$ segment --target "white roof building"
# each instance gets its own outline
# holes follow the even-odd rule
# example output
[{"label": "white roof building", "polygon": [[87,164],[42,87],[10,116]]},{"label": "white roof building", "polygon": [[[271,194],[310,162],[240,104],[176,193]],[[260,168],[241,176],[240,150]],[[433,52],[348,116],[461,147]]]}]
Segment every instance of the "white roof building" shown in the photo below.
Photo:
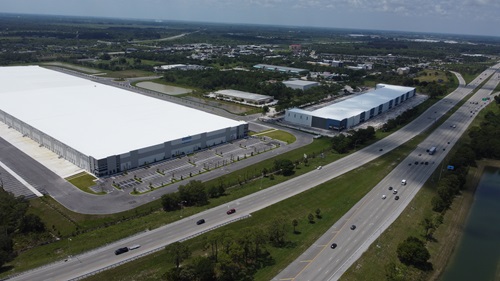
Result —
[{"label": "white roof building", "polygon": [[[132,92],[36,66],[19,66],[15,67],[0,67],[0,121],[7,123],[11,122],[20,131],[31,127],[85,155],[97,159],[107,158],[111,155],[118,155],[188,137],[239,126],[246,123],[225,118],[176,104],[163,101]],[[11,121],[12,117],[19,121]]]},{"label": "white roof building", "polygon": [[282,83],[288,87],[294,89],[306,90],[313,87],[321,85],[319,83],[314,81],[298,80],[289,80],[287,81],[283,81]]},{"label": "white roof building", "polygon": [[415,88],[384,84],[377,84],[376,89],[372,91],[347,99],[313,111],[308,111],[296,108],[287,110],[285,114],[285,121],[305,126],[309,126],[327,129],[334,129],[350,128],[388,110],[415,95]]}]

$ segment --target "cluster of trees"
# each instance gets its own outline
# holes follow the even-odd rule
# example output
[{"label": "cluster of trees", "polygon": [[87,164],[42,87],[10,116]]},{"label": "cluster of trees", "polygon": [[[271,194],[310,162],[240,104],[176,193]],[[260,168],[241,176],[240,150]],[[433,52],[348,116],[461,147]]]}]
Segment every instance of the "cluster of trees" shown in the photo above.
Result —
[{"label": "cluster of trees", "polygon": [[368,141],[375,138],[375,129],[370,126],[365,129],[361,129],[354,131],[350,131],[348,135],[340,134],[332,138],[332,149],[341,154],[346,153],[351,150],[356,148],[358,145],[362,145]]},{"label": "cluster of trees", "polygon": [[33,233],[38,233],[45,232],[45,226],[38,216],[33,214],[27,214],[27,212],[29,205],[28,201],[21,197],[16,198],[13,194],[5,191],[0,180],[0,260],[0,267],[13,259],[16,255],[14,248],[14,238],[17,236]]},{"label": "cluster of trees", "polygon": [[408,238],[399,244],[397,248],[397,254],[398,258],[403,264],[416,267],[423,270],[427,270],[432,269],[432,265],[428,261],[430,258],[430,254],[426,247],[424,242],[416,237],[410,235]]},{"label": "cluster of trees", "polygon": [[[469,136],[471,139],[471,146],[475,153],[477,158],[482,158],[484,157],[489,158],[500,159],[500,114],[496,114],[490,111],[485,114],[483,122],[477,127],[472,128],[469,132]],[[500,102],[500,99],[496,100]]]},{"label": "cluster of trees", "polygon": [[[169,193],[162,196],[161,202],[164,211],[172,211],[179,210],[183,207],[196,206],[202,206],[209,203],[209,198],[217,198],[226,194],[226,187],[227,183],[222,178],[218,184],[207,187],[203,182],[196,180],[191,180],[188,184],[180,186],[177,192]],[[270,173],[280,174],[284,176],[288,176],[293,175],[295,167],[295,163],[288,159],[278,159],[274,161],[273,167],[268,168],[264,167],[262,170],[261,176],[266,176]],[[252,177],[245,176],[244,179],[238,178],[238,181],[234,184],[242,184],[252,178],[256,178],[258,176],[250,176]]]},{"label": "cluster of trees", "polygon": [[[198,70],[186,71],[176,70],[165,72],[164,77],[165,81],[172,83],[176,83],[202,89],[206,91],[213,91],[221,89],[232,89],[272,96],[279,101],[277,108],[278,111],[293,107],[298,107],[315,103],[323,99],[337,94],[340,90],[341,86],[335,84],[318,86],[305,91],[293,89],[287,87],[279,81],[287,80],[288,76],[282,73],[269,71],[251,71],[247,72],[235,71],[220,71],[216,69],[208,69],[204,70]],[[266,81],[278,81],[274,83]]]},{"label": "cluster of trees", "polygon": [[162,206],[165,211],[172,211],[181,209],[182,207],[193,206],[201,206],[205,205],[209,203],[208,198],[216,198],[221,196],[225,194],[225,188],[223,184],[221,184],[218,186],[214,186],[206,190],[205,186],[201,181],[193,180],[188,183],[188,184],[180,186],[177,192],[171,193],[166,194],[161,197],[161,202]]},{"label": "cluster of trees", "polygon": [[248,228],[236,233],[231,232],[211,233],[204,238],[204,250],[207,255],[199,256],[187,261],[191,255],[191,251],[187,245],[177,242],[166,247],[169,259],[175,266],[167,271],[163,277],[167,281],[188,281],[195,280],[212,281],[253,280],[253,276],[257,270],[275,262],[266,248],[269,244],[276,247],[282,247],[286,245],[286,225],[284,219],[278,219],[266,229],[258,228]]}]

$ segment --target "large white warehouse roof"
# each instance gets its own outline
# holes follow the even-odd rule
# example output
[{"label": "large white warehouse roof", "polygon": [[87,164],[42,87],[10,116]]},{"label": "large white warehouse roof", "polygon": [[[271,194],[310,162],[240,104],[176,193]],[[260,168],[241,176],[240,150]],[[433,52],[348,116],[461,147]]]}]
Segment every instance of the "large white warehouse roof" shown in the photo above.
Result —
[{"label": "large white warehouse roof", "polygon": [[207,132],[238,126],[241,122],[221,117],[172,103],[162,101],[142,95],[36,66],[19,66],[17,67],[0,67],[0,109],[9,114],[86,155],[99,159],[174,140]]},{"label": "large white warehouse roof", "polygon": [[327,119],[342,120],[359,114],[368,111],[402,95],[414,89],[415,88],[401,86],[382,84],[378,84],[376,89],[374,91],[368,92],[340,102],[316,110],[309,113],[311,115]]}]

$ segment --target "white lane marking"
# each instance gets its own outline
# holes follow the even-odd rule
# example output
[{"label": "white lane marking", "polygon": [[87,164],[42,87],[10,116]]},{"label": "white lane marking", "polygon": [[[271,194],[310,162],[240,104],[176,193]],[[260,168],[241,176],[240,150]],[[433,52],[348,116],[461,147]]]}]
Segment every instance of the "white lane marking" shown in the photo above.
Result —
[{"label": "white lane marking", "polygon": [[43,197],[43,194],[41,193],[35,188],[27,182],[20,176],[13,171],[7,166],[2,162],[0,160],[0,166],[4,169],[15,178],[25,186],[37,196],[39,197]]}]

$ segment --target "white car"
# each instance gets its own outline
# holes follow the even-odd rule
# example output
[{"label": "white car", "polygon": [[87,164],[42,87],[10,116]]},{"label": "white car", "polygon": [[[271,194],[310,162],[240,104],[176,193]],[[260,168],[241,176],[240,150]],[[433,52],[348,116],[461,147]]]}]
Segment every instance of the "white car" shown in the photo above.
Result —
[{"label": "white car", "polygon": [[407,182],[404,178],[401,182],[402,185],[406,185]]},{"label": "white car", "polygon": [[318,166],[317,169],[317,170],[321,170],[322,168],[322,166]]},{"label": "white car", "polygon": [[382,195],[382,199],[386,199],[386,195]]}]

